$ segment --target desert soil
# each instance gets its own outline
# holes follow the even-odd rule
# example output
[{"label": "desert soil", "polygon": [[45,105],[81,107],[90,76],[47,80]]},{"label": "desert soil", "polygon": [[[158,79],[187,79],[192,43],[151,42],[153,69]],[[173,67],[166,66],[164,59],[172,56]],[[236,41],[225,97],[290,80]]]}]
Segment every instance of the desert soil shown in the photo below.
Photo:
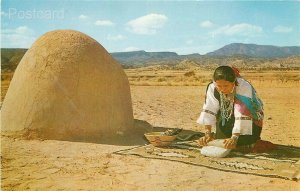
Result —
[{"label": "desert soil", "polygon": [[[82,142],[72,142],[52,140],[27,140],[10,138],[2,135],[1,140],[1,188],[6,191],[13,190],[129,190],[214,190],[234,190],[289,191],[300,190],[300,183],[295,181],[220,171],[176,162],[140,158],[135,156],[126,156],[111,154],[115,151],[131,147],[135,145],[117,145]],[[200,112],[203,103],[206,86],[202,86],[131,86],[134,115],[135,119],[144,120],[154,126],[170,128],[181,128],[199,131],[204,130],[195,122]],[[254,84],[265,105],[265,120],[261,139],[272,141],[274,143],[300,147],[300,121],[299,117],[300,109],[300,89],[299,83],[273,83],[260,83]]]}]

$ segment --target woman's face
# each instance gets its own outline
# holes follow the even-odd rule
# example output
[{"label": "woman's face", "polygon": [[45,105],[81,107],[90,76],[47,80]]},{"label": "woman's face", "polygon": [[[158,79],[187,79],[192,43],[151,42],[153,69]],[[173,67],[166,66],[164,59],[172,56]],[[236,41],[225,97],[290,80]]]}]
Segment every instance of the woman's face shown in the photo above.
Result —
[{"label": "woman's face", "polygon": [[235,84],[234,82],[230,82],[225,80],[219,80],[215,81],[215,84],[218,91],[224,94],[228,94],[232,92],[234,88]]}]

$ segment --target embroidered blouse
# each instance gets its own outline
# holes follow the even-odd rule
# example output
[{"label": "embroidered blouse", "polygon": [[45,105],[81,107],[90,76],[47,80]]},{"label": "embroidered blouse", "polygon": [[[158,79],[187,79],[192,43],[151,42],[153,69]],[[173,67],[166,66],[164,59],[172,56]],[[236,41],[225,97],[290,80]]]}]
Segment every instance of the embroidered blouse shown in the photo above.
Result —
[{"label": "embroidered blouse", "polygon": [[[237,78],[238,85],[236,87],[236,92],[234,100],[234,111],[233,111],[235,119],[234,125],[232,133],[239,133],[242,135],[252,135],[252,126],[253,122],[258,126],[262,127],[263,113],[263,105],[260,99],[257,97],[256,92],[250,83],[245,80],[241,78]],[[203,125],[211,125],[215,131],[217,120],[217,115],[220,109],[220,105],[219,101],[215,96],[214,92],[216,87],[214,83],[212,83],[207,87],[206,98],[205,103],[204,103],[202,112],[196,122]]]}]

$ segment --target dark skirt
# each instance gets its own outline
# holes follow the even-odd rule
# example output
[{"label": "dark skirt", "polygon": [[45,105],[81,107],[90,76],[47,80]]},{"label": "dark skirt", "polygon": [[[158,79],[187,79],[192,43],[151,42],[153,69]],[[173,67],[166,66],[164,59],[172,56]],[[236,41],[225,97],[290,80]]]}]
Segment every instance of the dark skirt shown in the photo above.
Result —
[{"label": "dark skirt", "polygon": [[[223,126],[222,123],[222,119],[221,121],[220,117],[217,117],[216,134],[216,138],[219,139],[223,139],[230,138],[232,135],[232,130],[234,126],[235,119],[233,115],[232,116],[228,121],[227,120]],[[261,139],[260,137],[262,128],[253,123],[252,126],[252,135],[240,135],[237,144],[237,146],[248,145],[250,145]]]}]

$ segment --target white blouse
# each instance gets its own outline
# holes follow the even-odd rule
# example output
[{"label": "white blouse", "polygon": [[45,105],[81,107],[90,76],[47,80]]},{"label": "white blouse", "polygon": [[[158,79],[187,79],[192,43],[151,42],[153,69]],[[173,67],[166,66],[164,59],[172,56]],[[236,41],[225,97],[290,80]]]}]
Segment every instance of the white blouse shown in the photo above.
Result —
[{"label": "white blouse", "polygon": [[[215,98],[214,94],[215,84],[211,83],[208,88],[206,94],[206,100],[203,106],[203,109],[198,119],[197,118],[197,123],[201,124],[202,125],[211,125],[213,129],[214,132],[216,128],[216,117],[218,112],[220,108],[220,104],[218,100]],[[252,118],[248,116],[243,115],[240,111],[236,109],[235,104],[234,105],[234,113],[235,121],[232,133],[239,133],[242,135],[252,135]],[[252,98],[252,86],[245,80],[241,78],[237,78],[238,86],[236,86],[236,93],[247,97]]]}]

